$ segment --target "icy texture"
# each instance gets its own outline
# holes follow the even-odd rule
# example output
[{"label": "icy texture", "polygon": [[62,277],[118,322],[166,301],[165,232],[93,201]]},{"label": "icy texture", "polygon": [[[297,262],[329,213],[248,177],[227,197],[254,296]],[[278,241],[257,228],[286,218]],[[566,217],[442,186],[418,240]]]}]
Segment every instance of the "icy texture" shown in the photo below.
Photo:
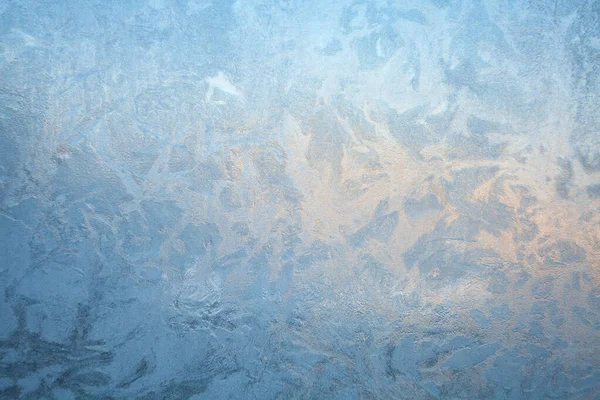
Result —
[{"label": "icy texture", "polygon": [[600,399],[600,3],[596,0],[498,1],[192,0],[106,1],[0,0],[0,399],[481,399]]}]

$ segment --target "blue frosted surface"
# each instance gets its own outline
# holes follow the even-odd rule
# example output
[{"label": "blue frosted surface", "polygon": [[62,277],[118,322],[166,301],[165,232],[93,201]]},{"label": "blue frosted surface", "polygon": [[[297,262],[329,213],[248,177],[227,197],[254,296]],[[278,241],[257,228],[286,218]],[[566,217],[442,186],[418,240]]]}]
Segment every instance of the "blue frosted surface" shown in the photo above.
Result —
[{"label": "blue frosted surface", "polygon": [[234,0],[0,0],[0,399],[600,399],[600,2],[596,0],[508,1]]}]

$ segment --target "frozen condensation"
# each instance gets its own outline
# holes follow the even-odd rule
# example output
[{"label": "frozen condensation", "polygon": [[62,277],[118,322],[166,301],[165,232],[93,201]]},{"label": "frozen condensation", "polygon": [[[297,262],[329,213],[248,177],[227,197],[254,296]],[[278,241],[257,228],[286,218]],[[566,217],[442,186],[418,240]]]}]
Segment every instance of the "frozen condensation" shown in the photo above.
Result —
[{"label": "frozen condensation", "polygon": [[596,0],[406,0],[127,0],[0,0],[0,399],[600,399],[600,2]]}]

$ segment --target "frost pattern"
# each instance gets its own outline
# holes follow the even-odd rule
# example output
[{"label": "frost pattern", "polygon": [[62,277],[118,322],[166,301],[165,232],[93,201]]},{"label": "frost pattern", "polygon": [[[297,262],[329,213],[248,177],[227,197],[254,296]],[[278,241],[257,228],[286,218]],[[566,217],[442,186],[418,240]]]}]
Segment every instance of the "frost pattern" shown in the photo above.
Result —
[{"label": "frost pattern", "polygon": [[596,0],[517,1],[239,0],[124,1],[0,0],[0,399],[477,399],[600,399],[600,3]]}]

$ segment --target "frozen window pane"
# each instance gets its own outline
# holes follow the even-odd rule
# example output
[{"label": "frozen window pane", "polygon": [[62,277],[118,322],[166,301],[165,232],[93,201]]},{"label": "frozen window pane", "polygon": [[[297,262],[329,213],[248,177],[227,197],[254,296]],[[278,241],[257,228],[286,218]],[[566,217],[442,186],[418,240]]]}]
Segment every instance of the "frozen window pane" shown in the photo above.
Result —
[{"label": "frozen window pane", "polygon": [[600,5],[596,0],[507,1],[202,0],[0,1],[0,399],[485,399],[600,399]]}]

